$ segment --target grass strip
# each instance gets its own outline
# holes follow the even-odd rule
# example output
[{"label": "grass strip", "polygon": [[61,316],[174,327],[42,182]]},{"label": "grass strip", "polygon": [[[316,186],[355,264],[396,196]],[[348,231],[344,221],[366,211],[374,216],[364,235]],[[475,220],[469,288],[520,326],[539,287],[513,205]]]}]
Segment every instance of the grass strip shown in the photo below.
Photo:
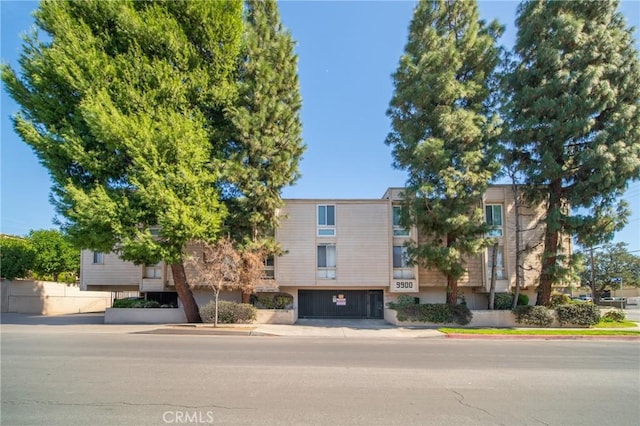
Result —
[{"label": "grass strip", "polygon": [[632,328],[637,327],[637,323],[631,321],[625,320],[626,321],[618,322],[613,322],[601,321],[593,327],[598,328]]},{"label": "grass strip", "polygon": [[640,335],[640,330],[617,330],[595,329],[503,329],[483,328],[479,329],[457,328],[439,328],[438,331],[448,334],[456,334],[511,335]]}]

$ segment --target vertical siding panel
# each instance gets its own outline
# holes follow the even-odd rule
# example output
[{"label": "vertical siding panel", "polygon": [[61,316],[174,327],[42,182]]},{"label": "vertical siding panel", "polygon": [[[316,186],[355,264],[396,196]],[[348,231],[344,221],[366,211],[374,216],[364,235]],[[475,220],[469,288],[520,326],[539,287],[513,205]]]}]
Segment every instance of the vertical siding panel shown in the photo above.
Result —
[{"label": "vertical siding panel", "polygon": [[360,286],[389,286],[390,265],[389,261],[391,250],[389,239],[389,231],[391,227],[390,206],[385,200],[366,202],[342,202],[337,205],[337,285]]}]

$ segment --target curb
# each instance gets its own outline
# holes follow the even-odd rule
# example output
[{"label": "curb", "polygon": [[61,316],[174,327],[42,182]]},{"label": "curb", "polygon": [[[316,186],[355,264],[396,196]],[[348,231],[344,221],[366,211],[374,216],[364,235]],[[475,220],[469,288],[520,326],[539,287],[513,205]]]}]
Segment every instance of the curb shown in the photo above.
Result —
[{"label": "curb", "polygon": [[483,339],[506,340],[606,340],[613,340],[636,341],[640,340],[640,336],[634,335],[504,335],[496,334],[492,335],[488,334],[484,335],[480,334],[457,334],[454,333],[446,335],[446,338],[455,339]]}]

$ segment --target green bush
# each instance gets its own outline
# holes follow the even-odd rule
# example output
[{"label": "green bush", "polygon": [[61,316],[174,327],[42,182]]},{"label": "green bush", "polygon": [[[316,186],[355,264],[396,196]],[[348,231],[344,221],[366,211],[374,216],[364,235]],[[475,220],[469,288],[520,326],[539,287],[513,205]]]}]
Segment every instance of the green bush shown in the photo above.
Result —
[{"label": "green bush", "polygon": [[518,297],[517,306],[525,306],[529,304],[529,297],[525,294],[519,294]]},{"label": "green bush", "polygon": [[[513,299],[514,295],[510,293],[496,293],[494,300],[494,309],[499,310],[511,310],[512,308]],[[523,294],[519,294],[518,299],[517,306],[528,305],[529,299],[527,295]]]},{"label": "green bush", "polygon": [[626,315],[624,311],[623,310],[615,309],[617,310],[613,310],[607,311],[604,315],[603,314],[601,319],[606,322],[621,322],[625,320],[626,319]]},{"label": "green bush", "polygon": [[404,295],[399,295],[395,302],[389,302],[388,305],[389,309],[397,310],[403,308],[412,306],[420,303],[415,301],[420,299],[412,296]]},{"label": "green bush", "polygon": [[584,303],[582,304],[567,304],[556,307],[556,311],[559,322],[563,325],[566,324],[573,324],[585,326],[589,326],[597,324],[600,319],[600,313],[598,307],[591,303]]},{"label": "green bush", "polygon": [[461,325],[466,325],[470,323],[473,317],[472,313],[465,304],[458,304],[460,305],[450,306],[450,309],[454,318],[454,322]]},{"label": "green bush", "polygon": [[264,294],[252,295],[251,299],[251,303],[255,306],[260,309],[290,309],[293,304],[293,296],[287,293],[262,293]]},{"label": "green bush", "polygon": [[[256,319],[257,315],[257,311],[255,307],[249,304],[239,304],[235,302],[225,301],[218,301],[218,323],[224,323],[228,324],[233,323],[249,323]],[[200,309],[200,314],[203,322],[208,323],[215,323],[215,301],[212,301],[201,308]]]},{"label": "green bush", "polygon": [[513,295],[508,293],[499,293],[495,294],[494,303],[494,309],[499,310],[510,310],[512,307]]},{"label": "green bush", "polygon": [[560,294],[558,293],[556,294],[552,294],[550,300],[550,306],[551,308],[555,308],[562,305],[567,305],[571,303],[571,299],[568,295],[564,294]]},{"label": "green bush", "polygon": [[520,324],[532,325],[542,327],[547,327],[551,325],[554,319],[551,311],[547,308],[543,306],[532,306],[526,305],[524,306],[517,306],[513,311],[516,317],[516,322]]},{"label": "green bush", "polygon": [[389,303],[389,308],[397,311],[397,319],[400,321],[409,321],[439,323],[456,323],[462,325],[468,324],[472,318],[472,314],[466,305],[461,304],[453,306],[442,304],[415,304],[414,298],[411,296],[411,303],[406,299],[399,297],[397,302],[393,303]]},{"label": "green bush", "polygon": [[157,301],[140,299],[130,298],[125,299],[115,299],[112,305],[113,308],[160,308],[160,304]]}]

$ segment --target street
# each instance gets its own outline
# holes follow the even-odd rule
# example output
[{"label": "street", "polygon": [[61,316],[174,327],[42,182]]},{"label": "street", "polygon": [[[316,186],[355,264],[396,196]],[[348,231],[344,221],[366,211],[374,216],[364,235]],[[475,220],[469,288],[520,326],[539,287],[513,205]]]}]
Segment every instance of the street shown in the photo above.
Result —
[{"label": "street", "polygon": [[423,339],[345,339],[294,337],[152,334],[146,332],[162,326],[49,325],[2,324],[2,425],[161,425],[172,424],[263,425],[573,425],[637,425],[640,421],[640,348],[636,342],[602,341],[526,341]]}]

